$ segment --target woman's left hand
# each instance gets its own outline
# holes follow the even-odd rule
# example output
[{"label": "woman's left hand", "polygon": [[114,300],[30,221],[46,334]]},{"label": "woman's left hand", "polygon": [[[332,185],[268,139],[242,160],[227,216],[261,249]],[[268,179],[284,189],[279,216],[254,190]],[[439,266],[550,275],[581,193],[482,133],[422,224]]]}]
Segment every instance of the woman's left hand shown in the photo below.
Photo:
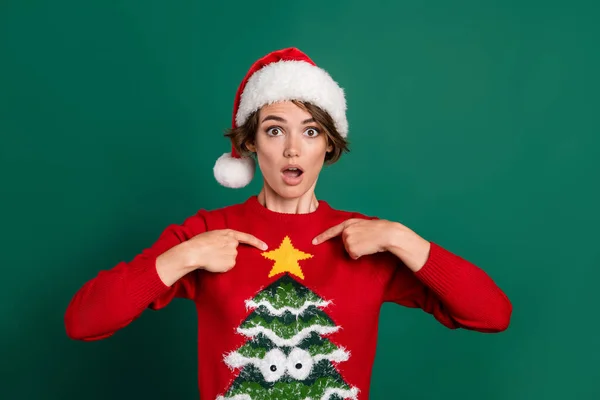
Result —
[{"label": "woman's left hand", "polygon": [[341,235],[346,250],[351,258],[355,259],[379,252],[390,251],[403,261],[414,272],[418,271],[425,263],[429,255],[430,243],[402,224],[391,221],[378,219],[372,220],[353,218],[332,227],[315,237],[313,244],[317,245],[337,236]]}]

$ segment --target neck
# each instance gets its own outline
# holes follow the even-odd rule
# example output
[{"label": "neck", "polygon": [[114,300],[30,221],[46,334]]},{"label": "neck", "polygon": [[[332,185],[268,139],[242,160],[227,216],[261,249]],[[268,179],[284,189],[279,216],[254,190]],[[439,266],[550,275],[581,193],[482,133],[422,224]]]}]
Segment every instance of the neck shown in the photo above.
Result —
[{"label": "neck", "polygon": [[280,213],[291,214],[305,214],[313,212],[318,208],[318,201],[314,193],[314,189],[312,188],[300,197],[292,198],[283,198],[274,191],[266,184],[265,184],[257,197],[260,204],[272,211]]}]

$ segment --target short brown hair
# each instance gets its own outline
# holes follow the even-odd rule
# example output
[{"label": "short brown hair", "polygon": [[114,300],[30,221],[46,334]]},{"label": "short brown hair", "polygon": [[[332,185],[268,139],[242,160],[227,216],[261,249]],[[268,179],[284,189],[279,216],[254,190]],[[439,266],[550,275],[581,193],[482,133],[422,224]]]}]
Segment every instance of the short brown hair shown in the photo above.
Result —
[{"label": "short brown hair", "polygon": [[[333,120],[329,114],[319,107],[307,102],[292,100],[295,105],[308,112],[323,129],[326,135],[327,145],[332,145],[332,151],[327,153],[324,161],[328,164],[333,164],[340,158],[343,152],[349,152],[349,142],[337,131]],[[250,115],[246,122],[242,126],[227,130],[225,136],[230,138],[238,154],[246,156],[252,152],[246,146],[247,143],[254,143],[259,125],[259,112],[257,111]]]}]

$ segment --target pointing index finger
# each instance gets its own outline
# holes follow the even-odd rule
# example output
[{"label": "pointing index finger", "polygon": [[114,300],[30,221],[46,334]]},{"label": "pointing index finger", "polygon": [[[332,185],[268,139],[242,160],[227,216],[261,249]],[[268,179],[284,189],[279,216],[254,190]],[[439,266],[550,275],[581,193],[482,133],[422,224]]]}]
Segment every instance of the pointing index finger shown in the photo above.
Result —
[{"label": "pointing index finger", "polygon": [[319,235],[313,239],[313,244],[319,244],[336,236],[340,234],[345,228],[348,224],[348,220],[347,220],[326,230]]},{"label": "pointing index finger", "polygon": [[268,248],[267,244],[250,234],[243,232],[237,231],[233,231],[235,239],[240,242],[243,243],[251,245],[261,250],[265,250]]}]

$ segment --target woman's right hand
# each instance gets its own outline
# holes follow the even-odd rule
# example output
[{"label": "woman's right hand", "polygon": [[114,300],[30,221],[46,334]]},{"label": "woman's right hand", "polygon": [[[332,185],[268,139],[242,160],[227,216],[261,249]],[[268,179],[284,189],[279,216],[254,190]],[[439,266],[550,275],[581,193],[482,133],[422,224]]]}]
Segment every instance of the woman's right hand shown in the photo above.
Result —
[{"label": "woman's right hand", "polygon": [[157,258],[156,267],[161,280],[169,287],[186,274],[196,269],[203,269],[211,272],[220,273],[227,272],[235,266],[237,254],[237,248],[241,242],[255,247],[261,250],[267,250],[267,244],[250,234],[230,229],[223,229],[204,232],[195,236],[190,239],[171,248]]}]

